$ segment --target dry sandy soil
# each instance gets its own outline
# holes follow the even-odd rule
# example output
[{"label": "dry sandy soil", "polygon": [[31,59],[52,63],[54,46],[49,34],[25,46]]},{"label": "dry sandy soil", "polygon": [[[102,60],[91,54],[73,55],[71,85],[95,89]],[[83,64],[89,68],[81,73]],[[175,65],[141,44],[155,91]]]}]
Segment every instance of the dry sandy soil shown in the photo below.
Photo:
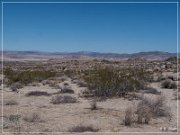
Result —
[{"label": "dry sandy soil", "polygon": [[[169,133],[160,131],[160,127],[176,127],[177,115],[177,100],[174,100],[174,95],[173,97],[174,90],[170,89],[161,89],[159,83],[152,83],[151,85],[159,90],[165,96],[167,101],[167,105],[172,109],[173,117],[170,121],[166,118],[160,118],[152,120],[149,125],[138,125],[136,124],[130,127],[123,126],[124,112],[127,106],[133,106],[137,104],[138,100],[134,100],[130,101],[126,99],[121,98],[117,98],[109,99],[105,101],[97,103],[99,109],[95,110],[90,110],[90,101],[84,98],[79,97],[79,94],[84,88],[72,83],[70,77],[66,81],[69,85],[75,92],[74,94],[61,94],[64,95],[69,95],[74,96],[78,98],[78,102],[70,104],[61,104],[55,105],[51,103],[51,98],[56,95],[59,90],[45,85],[39,84],[39,86],[27,86],[19,90],[19,92],[13,92],[7,87],[4,88],[3,96],[4,102],[11,99],[17,101],[19,105],[10,106],[4,105],[3,112],[6,116],[13,114],[19,114],[22,118],[27,117],[35,113],[39,114],[40,118],[43,121],[37,122],[27,122],[21,119],[19,125],[20,125],[22,134],[25,135],[23,132],[48,132],[40,134],[57,134],[51,132],[68,132],[69,129],[75,126],[82,125],[92,126],[99,129],[99,133],[91,133],[92,135],[99,134],[112,134],[116,134],[119,132],[132,132],[130,133],[122,133],[126,135],[131,134],[135,134],[135,132],[161,132],[163,134],[177,134],[175,133]],[[26,97],[25,94],[31,91],[44,91],[53,94],[50,96],[36,96]],[[17,130],[13,128],[4,129],[4,132],[17,132]],[[156,95],[149,94],[144,95],[152,98]],[[60,134],[69,134],[67,133],[57,133]],[[59,84],[61,86],[64,82]],[[75,135],[76,133],[72,133]],[[114,132],[116,133],[109,133]],[[100,132],[105,132],[101,133]]]}]

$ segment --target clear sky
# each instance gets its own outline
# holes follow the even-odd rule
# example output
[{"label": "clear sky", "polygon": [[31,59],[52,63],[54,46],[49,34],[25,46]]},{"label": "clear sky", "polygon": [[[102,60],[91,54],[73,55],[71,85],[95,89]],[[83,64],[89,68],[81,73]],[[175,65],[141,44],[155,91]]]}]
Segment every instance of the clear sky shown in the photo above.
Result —
[{"label": "clear sky", "polygon": [[4,3],[4,50],[36,51],[57,52],[64,52],[89,51],[104,52],[127,53],[146,51],[157,51],[176,52],[176,46],[177,14],[177,7],[176,3],[172,4],[86,4],[37,4],[14,4]]}]

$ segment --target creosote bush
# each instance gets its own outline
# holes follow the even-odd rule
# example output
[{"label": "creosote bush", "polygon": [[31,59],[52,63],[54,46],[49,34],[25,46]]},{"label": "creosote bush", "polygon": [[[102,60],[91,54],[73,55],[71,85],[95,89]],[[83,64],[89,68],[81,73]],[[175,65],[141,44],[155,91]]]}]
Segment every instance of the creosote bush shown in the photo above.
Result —
[{"label": "creosote bush", "polygon": [[145,71],[142,69],[134,69],[130,68],[118,69],[107,67],[105,68],[99,68],[91,70],[86,71],[84,74],[84,79],[88,86],[89,92],[90,93],[97,97],[108,97],[121,96],[125,96],[128,92],[133,91],[137,91],[141,89],[144,89],[149,81],[151,80],[151,75],[150,73]]},{"label": "creosote bush", "polygon": [[63,87],[65,88],[61,88],[60,93],[68,93],[73,94],[74,92],[74,90],[68,87]]},{"label": "creosote bush", "polygon": [[77,98],[75,97],[73,97],[65,95],[65,96],[58,95],[53,97],[52,96],[51,103],[56,104],[69,103],[76,103],[77,102]]},{"label": "creosote bush", "polygon": [[15,71],[10,68],[6,68],[5,70],[4,68],[4,74],[5,76],[8,80],[8,85],[10,85],[14,83],[18,82],[22,84],[26,85],[33,82],[34,81],[42,81],[51,77],[54,77],[56,74],[57,73],[49,70],[45,71],[47,70],[36,70],[30,71],[32,70],[20,71]]},{"label": "creosote bush", "polygon": [[31,91],[26,94],[27,97],[32,96],[50,96],[50,94],[46,92],[42,91]]},{"label": "creosote bush", "polygon": [[177,87],[177,86],[176,82],[173,81],[169,79],[165,79],[167,80],[162,81],[161,86],[163,88],[172,89],[176,89]]}]

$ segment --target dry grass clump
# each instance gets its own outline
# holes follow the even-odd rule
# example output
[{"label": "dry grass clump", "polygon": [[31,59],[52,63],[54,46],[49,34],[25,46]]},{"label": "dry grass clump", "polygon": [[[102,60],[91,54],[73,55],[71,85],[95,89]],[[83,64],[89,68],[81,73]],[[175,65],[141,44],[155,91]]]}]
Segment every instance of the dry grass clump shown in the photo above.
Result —
[{"label": "dry grass clump", "polygon": [[32,92],[28,92],[26,95],[27,97],[32,96],[50,96],[50,94],[46,92],[42,91],[30,91]]},{"label": "dry grass clump", "polygon": [[24,121],[29,122],[43,122],[43,121],[40,116],[39,114],[34,112],[35,113],[29,114],[31,115],[26,116],[22,119],[24,119]]},{"label": "dry grass clump", "polygon": [[70,96],[66,95],[64,96],[59,95],[52,97],[51,102],[51,103],[56,104],[69,103],[76,103],[77,102],[77,98],[75,97]]},{"label": "dry grass clump", "polygon": [[120,69],[111,68],[105,67],[107,68],[100,68],[91,70],[84,73],[84,79],[87,83],[88,85],[89,93],[93,94],[96,97],[107,97],[124,96],[129,92],[133,91],[137,91],[146,87],[147,83],[151,78],[151,76],[149,72],[144,71],[144,69],[134,69],[130,68]]},{"label": "dry grass clump", "polygon": [[166,106],[165,97],[161,95],[159,95],[154,99],[149,98],[145,97],[142,97],[141,100],[137,105],[138,106],[133,106],[136,108],[130,107],[128,107],[125,112],[124,125],[129,126],[130,126],[134,123],[145,124],[149,124],[152,118],[162,117],[166,117],[170,119],[168,120],[171,120],[172,116],[170,108]]},{"label": "dry grass clump", "polygon": [[142,124],[143,123],[148,124],[149,122],[152,118],[152,112],[149,104],[151,104],[151,101],[146,99],[142,99],[142,102],[141,100],[137,106],[137,112],[136,110],[137,118],[137,123]]},{"label": "dry grass clump", "polygon": [[177,87],[177,86],[176,82],[173,81],[169,79],[164,80],[161,84],[162,89],[163,88],[172,89],[176,89]]},{"label": "dry grass clump", "polygon": [[90,126],[74,126],[76,127],[71,127],[73,128],[69,129],[69,132],[98,132],[99,130],[100,129],[96,129]]},{"label": "dry grass clump", "polygon": [[134,120],[134,112],[132,108],[133,107],[128,107],[127,109],[126,107],[125,113],[125,117],[124,122],[125,126],[131,126],[133,124]]},{"label": "dry grass clump", "polygon": [[18,105],[18,102],[14,100],[7,100],[6,102],[5,100],[5,105]]},{"label": "dry grass clump", "polygon": [[136,112],[138,116],[138,121],[139,123],[143,123],[143,118],[145,122],[146,123],[148,124],[152,117],[169,117],[171,120],[171,113],[170,108],[166,106],[166,101],[164,96],[160,95],[158,96],[154,99],[146,98],[142,98],[142,100],[138,103],[137,108],[137,112]]}]

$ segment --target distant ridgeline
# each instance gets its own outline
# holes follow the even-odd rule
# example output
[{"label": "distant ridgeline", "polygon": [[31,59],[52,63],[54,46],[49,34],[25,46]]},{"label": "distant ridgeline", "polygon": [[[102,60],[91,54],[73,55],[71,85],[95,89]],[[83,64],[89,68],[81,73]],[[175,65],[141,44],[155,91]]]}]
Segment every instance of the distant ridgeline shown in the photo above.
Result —
[{"label": "distant ridgeline", "polygon": [[[112,53],[108,53],[90,52],[83,52],[85,51],[77,52],[47,52],[29,51],[5,51],[4,50],[3,55],[4,60],[9,59],[46,59],[57,58],[72,57],[79,58],[83,57],[86,58],[92,58],[109,59],[114,60],[112,59],[119,60],[137,59],[154,60],[168,60],[166,61],[176,60],[177,54],[175,53],[171,53],[158,51],[144,52],[135,53],[129,54],[123,53],[125,54]],[[1,58],[2,56],[2,52],[0,52],[1,54]]]}]

